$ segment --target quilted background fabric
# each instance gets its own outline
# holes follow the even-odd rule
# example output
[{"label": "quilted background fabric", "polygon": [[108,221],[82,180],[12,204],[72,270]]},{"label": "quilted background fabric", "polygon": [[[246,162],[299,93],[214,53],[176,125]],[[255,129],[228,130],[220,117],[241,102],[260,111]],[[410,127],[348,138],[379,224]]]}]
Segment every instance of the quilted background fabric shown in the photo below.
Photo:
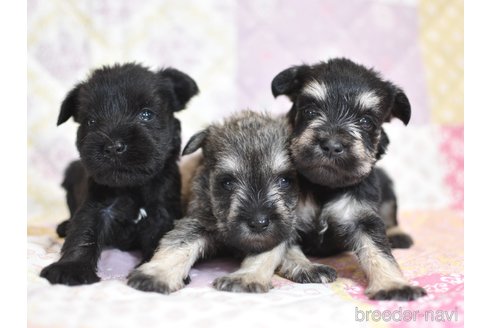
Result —
[{"label": "quilted background fabric", "polygon": [[[463,1],[457,0],[303,0],[228,0],[122,1],[28,0],[28,95],[28,218],[28,325],[34,327],[160,326],[172,322],[176,326],[224,326],[245,321],[260,327],[274,324],[301,323],[314,327],[341,324],[348,326],[459,327],[463,325],[463,194]],[[195,132],[212,122],[244,108],[285,114],[290,105],[286,98],[273,99],[269,83],[277,73],[291,65],[315,62],[338,56],[344,56],[374,68],[404,89],[412,105],[412,119],[407,127],[396,121],[385,125],[391,141],[388,153],[380,163],[393,176],[399,200],[401,226],[415,237],[416,245],[409,250],[396,250],[395,254],[405,275],[413,282],[426,288],[430,295],[413,303],[369,301],[363,294],[364,276],[350,254],[315,261],[335,265],[341,277],[331,285],[298,285],[276,276],[273,290],[265,295],[237,295],[217,292],[209,287],[213,278],[238,266],[234,261],[223,259],[201,264],[193,269],[192,285],[170,296],[134,291],[124,285],[125,275],[137,261],[135,255],[112,250],[105,252],[99,266],[102,283],[80,287],[51,286],[38,276],[40,269],[56,259],[62,242],[54,233],[54,226],[69,215],[60,185],[65,166],[77,156],[75,145],[76,124],[70,121],[56,128],[56,120],[61,101],[73,85],[86,77],[90,70],[101,65],[135,60],[153,68],[172,66],[186,72],[198,82],[201,92],[178,116],[182,123],[183,144]],[[446,320],[433,320],[417,315],[414,320],[357,320],[357,310],[447,311],[457,316]]]}]

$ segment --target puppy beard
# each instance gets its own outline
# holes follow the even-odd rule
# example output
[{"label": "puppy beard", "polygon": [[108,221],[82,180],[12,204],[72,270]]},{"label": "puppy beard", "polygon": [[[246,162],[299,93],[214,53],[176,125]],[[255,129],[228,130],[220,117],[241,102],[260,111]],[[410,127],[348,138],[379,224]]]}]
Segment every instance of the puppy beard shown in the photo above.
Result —
[{"label": "puppy beard", "polygon": [[[86,135],[78,145],[79,150],[82,162],[90,175],[98,184],[106,185],[112,187],[124,187],[142,185],[147,181],[158,173],[166,159],[166,154],[165,150],[170,146],[165,142],[155,140],[147,133],[136,128],[129,128],[122,134],[117,137],[112,138],[101,132],[92,132]],[[105,147],[109,139],[114,140],[123,140],[127,148],[124,153],[117,155],[108,155],[105,151]]]},{"label": "puppy beard", "polygon": [[361,182],[371,171],[376,161],[375,154],[369,151],[361,140],[357,139],[353,140],[343,156],[331,158],[320,149],[316,138],[306,138],[305,136],[300,138],[293,138],[291,148],[294,162],[299,173],[313,183],[333,188],[339,188],[354,185]]},{"label": "puppy beard", "polygon": [[274,216],[269,225],[264,231],[258,232],[251,231],[244,219],[238,218],[233,218],[227,219],[227,222],[219,223],[219,230],[227,244],[243,254],[256,254],[268,251],[287,239],[292,234],[294,225],[294,217],[285,216],[287,217]]}]

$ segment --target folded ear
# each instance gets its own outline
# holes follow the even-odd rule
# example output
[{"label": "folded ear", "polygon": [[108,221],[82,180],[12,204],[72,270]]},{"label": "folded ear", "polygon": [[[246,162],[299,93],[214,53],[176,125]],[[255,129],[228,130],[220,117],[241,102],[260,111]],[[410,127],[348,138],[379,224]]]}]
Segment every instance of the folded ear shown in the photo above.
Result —
[{"label": "folded ear", "polygon": [[208,130],[203,130],[193,135],[188,142],[184,148],[182,154],[183,156],[186,155],[190,154],[202,147],[208,134]]},{"label": "folded ear", "polygon": [[272,81],[271,85],[271,89],[274,97],[281,95],[287,95],[292,101],[298,93],[304,84],[309,70],[309,66],[305,65],[299,66],[294,66],[287,69],[283,71],[276,75]]},{"label": "folded ear", "polygon": [[394,117],[400,119],[406,126],[409,122],[411,117],[411,106],[409,101],[406,95],[401,88],[398,87],[391,84],[391,88],[394,95],[394,100],[391,109],[390,114],[386,121],[390,121]]},{"label": "folded ear", "polygon": [[75,121],[77,121],[77,117],[79,102],[79,95],[81,84],[78,84],[69,92],[62,103],[60,111],[57,122],[57,126],[67,121],[71,117],[73,116]]},{"label": "folded ear", "polygon": [[[188,102],[194,95],[198,94],[199,90],[197,84],[191,77],[184,73],[180,71],[173,68],[166,68],[168,69],[161,70],[157,73],[162,82],[163,86],[170,87],[172,91],[173,105],[173,111],[179,111],[185,108],[185,107]],[[169,96],[167,92],[165,96]]]}]

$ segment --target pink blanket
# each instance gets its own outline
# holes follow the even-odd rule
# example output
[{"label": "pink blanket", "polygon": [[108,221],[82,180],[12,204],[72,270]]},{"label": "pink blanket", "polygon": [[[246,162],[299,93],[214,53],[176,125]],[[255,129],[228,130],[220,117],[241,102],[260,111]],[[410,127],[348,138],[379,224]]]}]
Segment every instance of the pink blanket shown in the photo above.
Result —
[{"label": "pink blanket", "polygon": [[297,284],[276,276],[273,282],[274,287],[268,294],[239,294],[215,291],[211,286],[212,279],[237,269],[239,262],[229,259],[215,259],[198,264],[191,271],[191,283],[181,291],[168,295],[139,292],[125,285],[125,276],[139,260],[138,254],[111,250],[104,251],[99,264],[99,271],[102,281],[94,285],[75,287],[53,286],[38,276],[41,268],[57,259],[62,240],[56,238],[50,228],[30,228],[29,233],[28,256],[28,318],[30,327],[65,327],[69,326],[86,327],[156,327],[160,326],[187,327],[229,327],[246,323],[250,326],[267,327],[286,325],[299,325],[305,327],[352,327],[368,326],[387,327],[463,327],[464,303],[463,249],[463,215],[456,211],[423,211],[404,213],[401,218],[403,228],[414,237],[416,243],[410,250],[395,250],[394,253],[406,277],[413,283],[427,289],[428,296],[413,302],[371,301],[363,294],[365,278],[352,254],[348,254],[327,258],[313,258],[314,261],[331,265],[337,269],[339,277],[333,284]]}]

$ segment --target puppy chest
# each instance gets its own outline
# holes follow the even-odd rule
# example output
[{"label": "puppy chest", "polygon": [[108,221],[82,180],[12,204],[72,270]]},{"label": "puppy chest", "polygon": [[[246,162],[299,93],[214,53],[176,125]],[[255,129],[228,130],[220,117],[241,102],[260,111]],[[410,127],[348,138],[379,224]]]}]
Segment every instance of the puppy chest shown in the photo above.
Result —
[{"label": "puppy chest", "polygon": [[114,223],[118,223],[135,224],[139,222],[147,217],[147,211],[144,206],[138,202],[128,197],[120,198],[116,198],[104,203],[98,212],[99,216],[102,221],[107,224]]},{"label": "puppy chest", "polygon": [[311,195],[300,201],[297,210],[298,219],[296,228],[301,231],[306,232],[314,232],[321,234],[326,232],[332,224],[343,225],[353,225],[358,219],[371,211],[371,208],[353,197],[349,193],[326,200],[324,203],[317,202]]},{"label": "puppy chest", "polygon": [[301,199],[296,210],[297,220],[296,229],[302,231],[307,232],[315,230],[318,225],[319,216],[321,208],[319,204],[315,201],[311,195],[307,195],[305,198]]},{"label": "puppy chest", "polygon": [[349,193],[345,193],[338,197],[325,203],[321,212],[320,219],[322,222],[326,221],[326,225],[334,223],[341,225],[353,225],[360,219],[374,214],[374,210],[371,205],[371,204],[363,200],[358,199]]}]

